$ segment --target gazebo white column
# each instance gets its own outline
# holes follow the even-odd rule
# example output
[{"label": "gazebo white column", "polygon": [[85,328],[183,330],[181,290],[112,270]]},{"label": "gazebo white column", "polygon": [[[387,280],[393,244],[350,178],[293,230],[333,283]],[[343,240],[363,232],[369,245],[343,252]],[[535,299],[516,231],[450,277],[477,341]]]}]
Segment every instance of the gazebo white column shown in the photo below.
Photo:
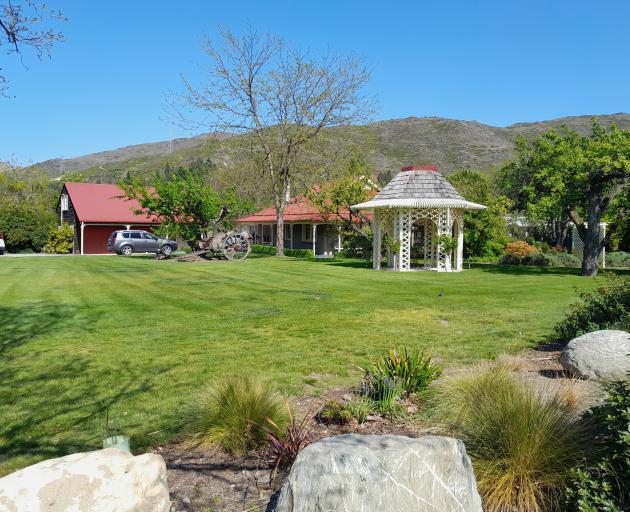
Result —
[{"label": "gazebo white column", "polygon": [[373,232],[373,269],[380,270],[381,266],[382,233],[381,222],[381,216],[380,209],[374,209]]},{"label": "gazebo white column", "polygon": [[400,209],[398,216],[398,224],[397,237],[400,244],[398,255],[398,271],[407,271],[411,270],[411,224],[412,224],[409,211],[405,209]]},{"label": "gazebo white column", "polygon": [[457,250],[456,262],[456,266],[455,270],[459,271],[463,270],[463,256],[464,234],[464,220],[462,212],[460,210],[455,221],[457,226],[457,245],[456,252]]}]

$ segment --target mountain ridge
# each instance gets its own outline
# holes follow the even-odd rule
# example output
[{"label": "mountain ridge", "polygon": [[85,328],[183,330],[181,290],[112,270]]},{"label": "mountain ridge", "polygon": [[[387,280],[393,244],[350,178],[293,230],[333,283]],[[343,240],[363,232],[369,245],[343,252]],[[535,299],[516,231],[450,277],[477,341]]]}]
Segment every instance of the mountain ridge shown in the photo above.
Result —
[{"label": "mountain ridge", "polygon": [[[369,140],[367,155],[368,162],[379,172],[390,174],[406,164],[434,164],[447,174],[457,169],[474,169],[490,171],[501,166],[511,157],[516,135],[532,137],[547,129],[564,125],[582,134],[589,133],[592,119],[596,119],[606,126],[615,123],[619,128],[630,129],[630,113],[571,116],[536,122],[520,122],[504,127],[498,127],[471,120],[458,120],[439,117],[410,117],[377,121],[364,125],[340,127],[327,130],[325,138],[341,146],[349,140]],[[67,172],[80,172],[88,179],[109,182],[117,181],[123,173],[142,174],[162,168],[166,165],[186,165],[195,160],[208,160],[219,166],[229,166],[233,156],[229,141],[239,136],[213,133],[196,135],[192,137],[132,145],[67,159],[52,159],[32,165],[29,169],[37,169],[52,178],[58,178]]]}]

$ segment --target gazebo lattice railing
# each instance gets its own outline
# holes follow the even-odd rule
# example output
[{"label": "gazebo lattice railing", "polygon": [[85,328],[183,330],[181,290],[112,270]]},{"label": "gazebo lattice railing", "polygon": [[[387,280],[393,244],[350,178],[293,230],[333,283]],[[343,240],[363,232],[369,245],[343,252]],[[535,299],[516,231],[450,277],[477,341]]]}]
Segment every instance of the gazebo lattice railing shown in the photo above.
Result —
[{"label": "gazebo lattice railing", "polygon": [[[392,253],[391,249],[387,248],[388,269],[406,271],[411,270],[413,266],[413,247],[421,246],[422,262],[421,268],[428,270],[444,271],[461,270],[463,265],[463,210],[452,208],[387,208],[389,209],[375,209],[373,225],[374,245],[373,269],[380,269],[382,262],[383,240],[385,234],[390,239],[400,243],[396,254]],[[438,238],[446,234],[456,239],[457,243],[455,250],[444,250]],[[421,240],[414,240],[414,235],[422,234]],[[415,231],[414,227],[423,228]]]},{"label": "gazebo lattice railing", "polygon": [[[387,243],[387,267],[392,270],[403,271],[413,270],[413,248],[420,248],[422,255],[422,269],[447,272],[462,270],[463,260],[464,210],[469,209],[485,209],[485,206],[466,201],[444,177],[433,167],[405,167],[374,199],[351,207],[355,210],[373,210],[373,269],[380,269],[382,262],[383,242],[385,237],[394,243]],[[446,237],[454,238],[455,244],[447,242]]]}]

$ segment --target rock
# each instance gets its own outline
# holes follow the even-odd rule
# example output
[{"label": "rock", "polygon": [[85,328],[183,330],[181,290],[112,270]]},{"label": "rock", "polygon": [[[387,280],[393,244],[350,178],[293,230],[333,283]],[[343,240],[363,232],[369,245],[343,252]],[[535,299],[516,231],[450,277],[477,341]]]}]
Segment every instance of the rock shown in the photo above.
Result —
[{"label": "rock", "polygon": [[308,446],[299,454],[281,491],[275,512],[343,511],[348,512],[404,512],[441,511],[482,512],[482,506],[471,464],[462,442],[453,438],[437,436],[425,436],[417,439],[393,435],[366,435],[348,434],[324,439]]},{"label": "rock", "polygon": [[130,453],[110,448],[86,453],[78,453],[55,459],[47,460],[28,467],[0,479],[0,511],[57,512],[85,511],[96,512],[169,512],[170,505],[165,463],[161,456],[154,454],[146,454],[134,457]]},{"label": "rock", "polygon": [[624,331],[616,330],[602,330],[589,333],[571,340],[561,352],[560,361],[564,370],[568,373],[578,377],[602,380],[626,380],[630,371],[630,334]]}]

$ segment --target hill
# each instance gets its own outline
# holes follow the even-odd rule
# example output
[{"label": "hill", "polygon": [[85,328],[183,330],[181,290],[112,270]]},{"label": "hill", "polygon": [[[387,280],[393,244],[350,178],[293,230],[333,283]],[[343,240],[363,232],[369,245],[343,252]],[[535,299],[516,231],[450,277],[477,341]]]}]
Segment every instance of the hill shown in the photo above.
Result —
[{"label": "hill", "polygon": [[[431,117],[421,118],[414,117],[376,122],[366,125],[329,129],[324,136],[326,143],[342,147],[350,142],[363,144],[369,162],[377,172],[385,177],[392,175],[403,165],[418,164],[435,164],[446,174],[458,169],[476,169],[490,172],[505,163],[511,156],[516,135],[532,137],[545,130],[565,125],[583,134],[589,133],[593,116],[607,126],[614,122],[619,128],[630,129],[630,114],[620,114],[566,117],[547,121],[515,124],[507,127],[496,127],[476,122]],[[228,168],[235,160],[235,143],[239,137],[203,134],[195,137],[138,145],[67,159],[50,160],[36,164],[31,168],[41,170],[53,179],[69,172],[80,172],[90,181],[115,182],[128,172],[135,175],[145,175],[168,166],[186,165],[195,160],[207,161],[219,168]]]}]

